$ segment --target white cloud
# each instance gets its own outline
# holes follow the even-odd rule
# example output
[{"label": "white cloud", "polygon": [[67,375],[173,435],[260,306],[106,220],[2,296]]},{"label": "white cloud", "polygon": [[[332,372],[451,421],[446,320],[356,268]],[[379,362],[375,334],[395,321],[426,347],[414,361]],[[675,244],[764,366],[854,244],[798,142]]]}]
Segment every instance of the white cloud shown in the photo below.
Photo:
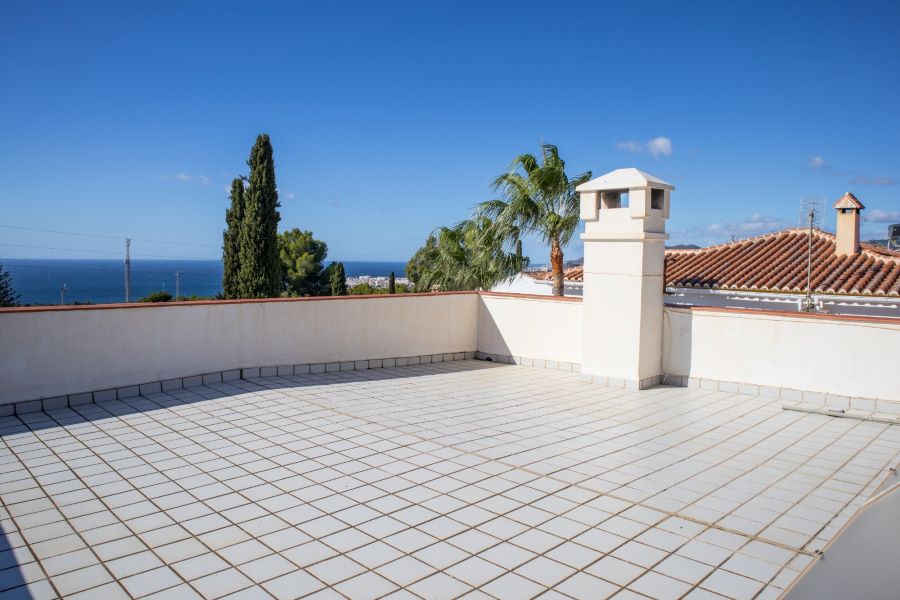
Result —
[{"label": "white cloud", "polygon": [[861,185],[870,185],[891,186],[900,184],[900,180],[887,176],[882,176],[872,177],[860,175],[851,180],[851,183]]},{"label": "white cloud", "polygon": [[672,152],[672,143],[670,139],[666,137],[660,136],[647,142],[647,149],[650,154],[656,158],[661,155],[666,156],[671,156]]},{"label": "white cloud", "polygon": [[292,200],[296,198],[296,194],[292,192],[288,192],[284,194],[285,199]]},{"label": "white cloud", "polygon": [[811,156],[808,160],[808,166],[811,171],[815,173],[832,176],[846,176],[850,174],[850,172],[845,170],[841,170],[821,156],[815,155],[817,156]]},{"label": "white cloud", "polygon": [[730,241],[734,239],[738,240],[787,228],[792,225],[779,218],[760,214],[754,214],[742,220],[730,222],[719,222],[696,226],[684,231],[672,232],[672,238],[680,242],[693,243],[704,245],[713,244]]},{"label": "white cloud", "polygon": [[616,144],[617,149],[628,151],[634,153],[638,153],[642,151],[642,146],[639,142],[635,141],[624,141]]},{"label": "white cloud", "polygon": [[[832,176],[848,176],[852,172],[845,170],[841,170],[821,156],[816,155],[809,158],[808,163],[809,168],[812,172]],[[858,185],[868,185],[891,186],[900,184],[900,180],[889,176],[869,176],[858,174],[850,180],[850,183]]]},{"label": "white cloud", "polygon": [[640,153],[645,150],[655,158],[662,156],[671,156],[673,151],[672,142],[668,137],[660,136],[650,140],[645,144],[632,140],[621,141],[615,145],[618,149],[634,153]]},{"label": "white cloud", "polygon": [[201,174],[193,175],[182,172],[167,174],[162,175],[162,179],[171,180],[188,183],[195,182],[205,186],[211,184],[211,179],[207,176]]},{"label": "white cloud", "polygon": [[864,221],[874,223],[893,223],[900,222],[900,210],[896,211],[886,211],[878,209],[875,209],[868,212],[868,214],[864,213],[862,219]]}]

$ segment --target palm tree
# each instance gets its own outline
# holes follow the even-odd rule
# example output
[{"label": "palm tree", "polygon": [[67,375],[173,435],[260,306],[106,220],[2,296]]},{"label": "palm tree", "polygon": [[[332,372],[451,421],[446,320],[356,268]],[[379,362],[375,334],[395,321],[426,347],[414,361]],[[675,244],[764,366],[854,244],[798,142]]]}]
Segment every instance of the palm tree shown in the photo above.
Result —
[{"label": "palm tree", "polygon": [[565,162],[560,158],[556,145],[544,144],[542,148],[542,165],[533,154],[520,155],[514,159],[508,172],[497,177],[492,187],[501,194],[501,199],[491,200],[478,205],[477,214],[491,218],[502,233],[537,234],[550,248],[550,262],[552,271],[553,295],[564,296],[563,278],[564,246],[572,239],[579,222],[579,203],[575,188],[591,178],[590,170],[570,180],[565,171]]},{"label": "palm tree", "polygon": [[[419,292],[437,290],[446,291],[490,289],[499,283],[515,276],[528,264],[528,259],[521,256],[521,247],[516,242],[519,236],[513,231],[504,231],[488,218],[482,216],[460,222],[452,227],[440,227],[431,234],[423,247],[419,249],[407,266],[407,274],[413,282],[415,291]],[[509,253],[504,246],[511,240],[516,249]]]}]

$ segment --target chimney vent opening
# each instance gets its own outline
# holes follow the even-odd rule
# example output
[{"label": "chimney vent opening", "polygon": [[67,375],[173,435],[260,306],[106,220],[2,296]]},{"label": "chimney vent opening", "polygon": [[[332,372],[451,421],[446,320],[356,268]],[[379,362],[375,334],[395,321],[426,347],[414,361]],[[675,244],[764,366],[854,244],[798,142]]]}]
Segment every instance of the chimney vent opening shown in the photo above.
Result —
[{"label": "chimney vent opening", "polygon": [[663,210],[664,206],[664,196],[665,192],[661,189],[651,188],[651,209],[658,210]]},{"label": "chimney vent opening", "polygon": [[604,191],[601,195],[601,204],[600,209],[610,209],[629,208],[629,194],[627,189],[623,190]]}]

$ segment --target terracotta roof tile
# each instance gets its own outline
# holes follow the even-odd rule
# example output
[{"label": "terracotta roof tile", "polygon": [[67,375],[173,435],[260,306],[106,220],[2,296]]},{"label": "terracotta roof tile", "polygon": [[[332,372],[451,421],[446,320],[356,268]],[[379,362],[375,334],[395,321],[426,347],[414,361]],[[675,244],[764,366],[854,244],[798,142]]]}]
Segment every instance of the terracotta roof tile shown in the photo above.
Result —
[{"label": "terracotta roof tile", "polygon": [[[808,229],[790,229],[774,233],[699,249],[666,249],[665,270],[667,286],[748,291],[794,293],[806,290]],[[869,244],[862,244],[860,252],[854,255],[840,256],[835,255],[835,235],[814,229],[812,260],[811,283],[814,293],[887,296],[900,296],[900,253]],[[583,267],[576,267],[565,271],[565,281],[583,281]],[[527,275],[539,280],[550,280],[550,272],[532,272]]]}]

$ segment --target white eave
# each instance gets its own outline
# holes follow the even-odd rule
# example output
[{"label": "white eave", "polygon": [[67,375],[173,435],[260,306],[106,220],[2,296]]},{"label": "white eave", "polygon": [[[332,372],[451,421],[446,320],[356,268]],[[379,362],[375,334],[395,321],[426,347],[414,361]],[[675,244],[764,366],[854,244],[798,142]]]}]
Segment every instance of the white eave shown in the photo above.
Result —
[{"label": "white eave", "polygon": [[634,168],[621,168],[613,171],[578,186],[575,191],[582,192],[620,190],[650,187],[661,189],[675,190],[674,186],[656,177]]}]

